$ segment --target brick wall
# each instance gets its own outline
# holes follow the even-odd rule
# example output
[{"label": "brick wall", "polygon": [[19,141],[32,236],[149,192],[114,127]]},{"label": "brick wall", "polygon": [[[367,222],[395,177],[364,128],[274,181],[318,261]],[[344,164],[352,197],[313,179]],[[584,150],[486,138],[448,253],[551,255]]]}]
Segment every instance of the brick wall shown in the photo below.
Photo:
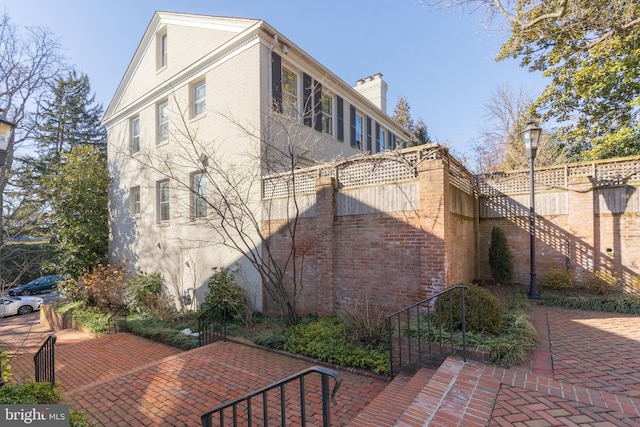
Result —
[{"label": "brick wall", "polygon": [[[445,158],[422,161],[417,168],[417,177],[408,181],[419,184],[415,195],[396,183],[383,184],[376,192],[395,200],[404,198],[404,204],[414,209],[383,211],[363,208],[357,191],[338,190],[334,178],[322,177],[316,181],[315,216],[299,218],[295,245],[306,250],[299,250],[297,268],[302,279],[297,300],[299,313],[327,314],[358,311],[366,304],[376,308],[375,313],[390,313],[429,297],[451,285],[474,279],[474,262],[468,263],[459,261],[473,259],[475,243],[474,218],[449,212],[451,195],[448,164]],[[272,235],[270,241],[272,252],[279,254],[279,262],[283,262],[291,245],[291,239],[282,224],[272,221],[271,228],[281,230]],[[352,201],[341,199],[342,205],[353,206],[352,212],[369,212],[353,214],[341,211],[339,215],[334,202],[341,191]],[[269,313],[278,309],[268,295],[263,303],[264,310]],[[364,186],[361,191],[371,193],[376,187]],[[288,287],[292,289],[291,268],[288,277]],[[472,200],[473,196],[467,193],[466,198]],[[467,205],[474,204],[468,200]]]},{"label": "brick wall", "polygon": [[[564,185],[552,185],[536,190],[536,271],[539,279],[551,269],[568,269],[580,280],[597,271],[625,291],[636,291],[638,277],[640,273],[640,186],[635,179],[615,180],[599,178],[595,166],[605,166],[608,171],[615,170],[617,158],[608,163],[599,164],[587,169],[583,175],[567,175]],[[528,211],[528,204],[519,193],[510,194],[505,184],[499,194],[485,194],[480,198],[481,212],[478,230],[478,279],[491,280],[488,262],[488,251],[492,227],[499,227],[505,231],[514,259],[515,283],[529,284],[530,278],[530,241]],[[631,163],[640,172],[640,159],[632,159],[624,163]],[[506,173],[502,180],[508,183],[509,177]],[[627,164],[619,168],[630,168]]]}]

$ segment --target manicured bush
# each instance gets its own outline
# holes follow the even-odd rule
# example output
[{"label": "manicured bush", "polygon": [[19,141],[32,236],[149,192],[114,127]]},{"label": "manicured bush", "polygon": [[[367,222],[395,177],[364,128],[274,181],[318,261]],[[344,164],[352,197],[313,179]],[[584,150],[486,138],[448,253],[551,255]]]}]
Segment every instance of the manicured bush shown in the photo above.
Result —
[{"label": "manicured bush", "polygon": [[[477,285],[469,285],[469,289],[464,292],[465,320],[465,327],[466,331],[479,333],[486,332],[494,334],[499,332],[501,327],[504,310],[497,298],[488,290]],[[458,292],[454,291],[443,295],[438,298],[436,308],[445,326],[458,330],[462,329],[461,304],[461,299]],[[450,306],[452,311],[452,325],[450,321],[449,312]]]},{"label": "manicured bush", "polygon": [[559,290],[563,290],[572,289],[574,286],[574,280],[573,276],[570,271],[566,269],[556,268],[547,271],[541,275],[539,281],[542,288],[546,289]]},{"label": "manicured bush", "polygon": [[235,281],[233,273],[225,268],[216,270],[209,280],[208,285],[208,289],[203,302],[200,307],[200,311],[204,313],[208,311],[215,310],[223,305],[225,300],[227,303],[228,315],[233,318],[240,319],[246,324],[251,323],[251,313],[249,299],[247,292],[239,285]]},{"label": "manicured bush", "polygon": [[512,282],[514,269],[513,262],[513,258],[504,232],[501,228],[493,227],[491,235],[491,240],[489,250],[489,263],[493,279],[497,282],[503,284],[509,284]]}]

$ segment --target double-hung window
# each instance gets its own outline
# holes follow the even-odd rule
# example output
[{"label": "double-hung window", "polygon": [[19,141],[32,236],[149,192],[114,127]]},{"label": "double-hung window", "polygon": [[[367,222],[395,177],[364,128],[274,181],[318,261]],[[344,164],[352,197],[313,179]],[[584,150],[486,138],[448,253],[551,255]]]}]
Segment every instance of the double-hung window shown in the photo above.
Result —
[{"label": "double-hung window", "polygon": [[333,135],[333,98],[330,94],[322,93],[322,131],[330,135]]},{"label": "double-hung window", "polygon": [[205,173],[194,173],[191,178],[192,209],[192,214],[193,218],[202,218],[207,216],[207,202],[206,198],[207,194],[207,185]]},{"label": "double-hung window", "polygon": [[140,215],[141,211],[141,204],[140,187],[136,186],[130,188],[130,212],[132,217],[136,217]]},{"label": "double-hung window", "polygon": [[158,143],[167,142],[169,139],[169,114],[168,101],[166,100],[157,104],[157,131],[158,135],[157,137]]},{"label": "double-hung window", "polygon": [[298,88],[297,75],[291,71],[284,67],[282,67],[282,112],[291,117],[296,118],[298,110]]},{"label": "double-hung window", "polygon": [[140,150],[140,121],[138,115],[130,120],[130,150],[131,154],[136,153]]},{"label": "double-hung window", "polygon": [[192,116],[195,117],[205,113],[206,109],[206,81],[202,81],[197,83],[192,86]]},{"label": "double-hung window", "polygon": [[362,115],[356,113],[355,118],[355,147],[359,149],[364,149],[364,119]]},{"label": "double-hung window", "polygon": [[158,208],[158,221],[162,223],[163,222],[168,222],[170,219],[170,184],[168,180],[158,182],[157,188]]},{"label": "double-hung window", "polygon": [[387,147],[386,142],[386,134],[385,130],[381,127],[380,128],[378,134],[379,152],[385,151]]}]

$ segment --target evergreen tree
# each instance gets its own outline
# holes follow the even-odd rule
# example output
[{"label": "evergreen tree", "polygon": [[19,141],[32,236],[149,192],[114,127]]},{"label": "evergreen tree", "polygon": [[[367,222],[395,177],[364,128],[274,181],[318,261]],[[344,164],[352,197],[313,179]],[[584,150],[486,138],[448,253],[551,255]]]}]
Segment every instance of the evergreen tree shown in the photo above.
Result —
[{"label": "evergreen tree", "polygon": [[108,195],[109,177],[106,159],[97,147],[79,146],[72,149],[70,153],[64,154],[61,163],[47,186],[54,189],[52,204],[52,219],[55,233],[58,239],[59,261],[57,271],[62,274],[77,277],[99,263],[107,264],[109,230],[108,225]]},{"label": "evergreen tree", "polygon": [[402,126],[407,131],[411,137],[409,142],[409,146],[415,146],[430,143],[431,140],[427,131],[427,127],[423,119],[419,118],[415,124],[411,116],[409,103],[406,97],[400,96],[398,100],[392,116],[395,122]]},{"label": "evergreen tree", "polygon": [[39,105],[35,131],[36,153],[21,159],[23,166],[20,170],[15,186],[23,192],[22,203],[15,213],[17,218],[29,218],[29,226],[20,232],[32,235],[47,234],[52,226],[49,217],[51,211],[49,203],[50,195],[57,190],[50,186],[56,181],[53,175],[59,171],[66,154],[70,153],[74,148],[84,146],[94,147],[101,157],[106,158],[106,131],[101,125],[102,107],[95,104],[95,95],[92,96],[88,77],[83,74],[79,76],[73,71],[63,78],[59,78],[50,86],[50,90]]},{"label": "evergreen tree", "polygon": [[489,260],[492,276],[496,282],[503,284],[510,284],[513,278],[513,272],[514,268],[513,263],[513,257],[509,248],[506,236],[503,230],[497,227],[493,227],[491,235],[491,240],[489,250]]},{"label": "evergreen tree", "polygon": [[97,147],[102,155],[106,155],[106,130],[101,126],[100,122],[103,112],[101,105],[95,105],[95,95],[91,94],[91,90],[88,77],[84,74],[79,76],[73,71],[65,78],[59,78],[51,89],[50,95],[40,105],[40,110],[38,119],[36,140],[38,145],[40,161],[47,162],[59,163],[61,154],[70,152],[74,147],[87,145]]}]

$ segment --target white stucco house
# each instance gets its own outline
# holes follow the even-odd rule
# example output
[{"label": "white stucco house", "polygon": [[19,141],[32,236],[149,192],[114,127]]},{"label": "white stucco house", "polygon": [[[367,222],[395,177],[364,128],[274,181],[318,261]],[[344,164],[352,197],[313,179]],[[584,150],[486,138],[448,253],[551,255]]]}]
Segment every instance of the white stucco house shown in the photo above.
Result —
[{"label": "white stucco house", "polygon": [[[365,153],[374,153],[404,145],[410,136],[387,115],[386,84],[378,74],[359,80],[353,88],[263,20],[158,12],[153,17],[106,111],[103,122],[108,132],[108,161],[113,181],[110,191],[110,258],[113,263],[126,260],[130,269],[162,273],[170,291],[179,296],[187,290],[194,290],[197,297],[202,298],[213,267],[229,267],[251,295],[255,309],[261,310],[262,290],[260,276],[244,254],[231,246],[228,237],[216,230],[223,203],[212,201],[216,193],[229,192],[229,204],[243,196],[249,201],[246,222],[260,221],[261,176],[282,169],[287,170]],[[246,238],[252,239],[252,231],[248,225]],[[248,246],[261,244],[257,238]]]}]

